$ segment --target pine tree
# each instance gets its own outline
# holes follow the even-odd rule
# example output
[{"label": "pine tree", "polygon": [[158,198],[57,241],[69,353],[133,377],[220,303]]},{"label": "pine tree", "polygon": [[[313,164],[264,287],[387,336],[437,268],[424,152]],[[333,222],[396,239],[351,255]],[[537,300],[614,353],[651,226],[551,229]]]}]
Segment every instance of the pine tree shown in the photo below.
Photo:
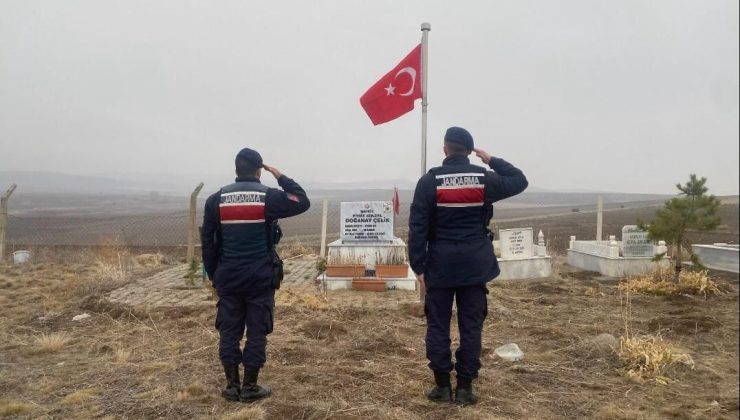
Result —
[{"label": "pine tree", "polygon": [[[680,272],[682,268],[681,257],[681,249],[685,247],[686,233],[690,231],[708,231],[716,229],[719,225],[721,220],[717,213],[721,202],[713,195],[706,195],[708,189],[705,185],[708,178],[703,177],[699,179],[695,174],[691,174],[688,182],[684,185],[676,184],[680,192],[679,196],[665,202],[664,206],[656,211],[654,219],[647,225],[641,221],[637,222],[641,228],[647,231],[651,240],[664,240],[670,245],[675,246],[675,263],[674,282],[678,283]],[[695,265],[700,265],[698,257],[692,253],[691,260]]]}]

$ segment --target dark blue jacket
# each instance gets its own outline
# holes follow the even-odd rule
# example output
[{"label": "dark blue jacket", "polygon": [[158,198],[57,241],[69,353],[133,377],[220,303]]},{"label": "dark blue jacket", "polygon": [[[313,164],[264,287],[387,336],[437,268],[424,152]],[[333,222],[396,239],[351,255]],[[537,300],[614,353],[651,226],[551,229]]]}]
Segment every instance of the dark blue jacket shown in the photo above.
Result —
[{"label": "dark blue jacket", "polygon": [[526,189],[528,182],[522,171],[502,159],[492,157],[489,163],[492,172],[471,163],[467,156],[453,155],[445,159],[442,166],[432,169],[418,180],[411,208],[409,223],[409,259],[412,270],[417,274],[424,274],[427,287],[459,287],[485,283],[495,278],[500,273],[488,228],[490,220],[493,215],[492,203],[520,193]]},{"label": "dark blue jacket", "polygon": [[277,181],[282,190],[263,186],[257,177],[238,177],[235,183],[224,187],[206,200],[201,238],[203,264],[208,275],[219,293],[235,293],[258,290],[271,287],[272,270],[267,231],[270,224],[278,219],[293,216],[304,212],[311,206],[304,189],[289,177],[282,175]]}]

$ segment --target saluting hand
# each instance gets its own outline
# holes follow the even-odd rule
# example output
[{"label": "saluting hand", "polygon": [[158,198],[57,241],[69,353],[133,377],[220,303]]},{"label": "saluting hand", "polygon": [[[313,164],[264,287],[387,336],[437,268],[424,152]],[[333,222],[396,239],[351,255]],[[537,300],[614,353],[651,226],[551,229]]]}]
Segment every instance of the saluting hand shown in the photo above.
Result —
[{"label": "saluting hand", "polygon": [[484,164],[489,164],[491,157],[491,155],[484,150],[479,148],[475,148],[473,149],[476,154],[481,160]]},{"label": "saluting hand", "polygon": [[282,175],[282,173],[277,168],[263,164],[263,168],[267,171],[271,173],[276,179],[280,178]]}]

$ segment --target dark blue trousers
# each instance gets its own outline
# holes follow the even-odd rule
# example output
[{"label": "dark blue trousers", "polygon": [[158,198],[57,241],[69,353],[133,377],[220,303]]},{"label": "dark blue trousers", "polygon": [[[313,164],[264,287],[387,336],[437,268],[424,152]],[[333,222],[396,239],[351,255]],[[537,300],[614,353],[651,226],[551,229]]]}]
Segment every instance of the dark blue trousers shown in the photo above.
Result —
[{"label": "dark blue trousers", "polygon": [[[223,363],[234,365],[241,363],[248,369],[261,369],[266,360],[266,354],[267,336],[273,331],[274,289],[270,288],[253,293],[220,294],[217,305],[216,326],[220,333],[219,350],[219,357]],[[243,352],[240,345],[246,328],[246,342]]]},{"label": "dark blue trousers", "polygon": [[[483,323],[487,315],[487,287],[483,284],[456,288],[426,288],[425,311],[427,320],[426,351],[430,369],[436,372],[448,373],[455,369],[458,376],[470,379],[477,378],[480,367],[481,344]],[[453,366],[452,359],[450,333],[450,326],[452,311],[453,299],[456,301],[460,344],[455,353],[456,362]]]}]

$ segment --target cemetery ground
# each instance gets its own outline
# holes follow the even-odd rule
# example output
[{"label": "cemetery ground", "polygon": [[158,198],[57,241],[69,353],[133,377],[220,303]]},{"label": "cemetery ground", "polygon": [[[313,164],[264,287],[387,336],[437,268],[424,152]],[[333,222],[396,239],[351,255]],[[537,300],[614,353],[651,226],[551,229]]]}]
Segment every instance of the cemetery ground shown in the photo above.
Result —
[{"label": "cemetery ground", "polygon": [[[555,260],[552,278],[536,280],[500,281],[489,284],[489,315],[485,322],[481,376],[475,385],[481,399],[478,405],[463,408],[429,403],[423,395],[432,382],[424,351],[424,323],[415,292],[320,292],[313,279],[314,260],[303,256],[290,261],[287,284],[278,292],[274,333],[269,337],[268,362],[260,378],[274,389],[274,396],[254,404],[227,403],[219,397],[224,378],[217,356],[217,332],[214,328],[214,302],[207,288],[189,289],[183,277],[187,269],[175,258],[129,255],[125,249],[103,248],[60,255],[50,253],[28,265],[0,265],[0,416],[27,418],[228,418],[240,419],[383,418],[409,419],[544,418],[738,418],[738,275],[711,272],[725,294],[717,296],[626,296],[617,289],[618,280],[572,269],[564,263],[560,234],[593,235],[594,214],[576,214],[516,222],[516,225],[547,229]],[[672,364],[658,378],[630,376],[616,352],[594,340],[602,332],[623,337],[628,329],[632,335],[659,336],[690,356],[694,365]],[[171,288],[165,296],[146,290],[138,297],[147,305],[110,298],[122,290],[137,290],[145,279],[182,279],[182,288]],[[707,242],[738,242],[738,206],[722,206],[723,226]],[[604,213],[606,235],[611,224],[620,226],[653,213],[634,209]],[[515,341],[525,353],[523,362],[509,363],[494,356],[494,348]],[[88,312],[91,317],[73,322],[74,316]],[[453,347],[459,337],[453,326]]]}]

